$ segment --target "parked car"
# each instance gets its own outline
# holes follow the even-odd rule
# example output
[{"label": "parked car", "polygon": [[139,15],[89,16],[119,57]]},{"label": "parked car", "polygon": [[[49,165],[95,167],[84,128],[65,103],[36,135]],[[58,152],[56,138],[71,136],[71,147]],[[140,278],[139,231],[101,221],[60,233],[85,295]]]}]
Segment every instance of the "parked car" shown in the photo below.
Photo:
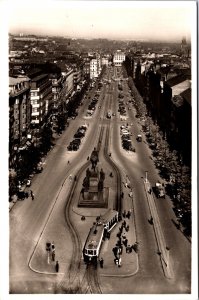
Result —
[{"label": "parked car", "polygon": [[155,185],[154,189],[155,195],[156,193],[157,198],[165,198],[165,189],[163,185],[164,184],[162,184],[159,182],[158,181]]},{"label": "parked car", "polygon": [[138,142],[142,142],[142,135],[138,134],[136,139]]}]

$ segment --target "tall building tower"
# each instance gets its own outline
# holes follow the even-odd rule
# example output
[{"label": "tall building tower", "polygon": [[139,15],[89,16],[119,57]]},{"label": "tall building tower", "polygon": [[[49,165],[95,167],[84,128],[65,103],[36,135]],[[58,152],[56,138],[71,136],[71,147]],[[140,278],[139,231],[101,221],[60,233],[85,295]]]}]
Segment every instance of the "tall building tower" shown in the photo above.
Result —
[{"label": "tall building tower", "polygon": [[181,47],[181,53],[182,57],[188,57],[189,52],[188,47],[186,40],[186,37],[184,37],[182,38]]}]

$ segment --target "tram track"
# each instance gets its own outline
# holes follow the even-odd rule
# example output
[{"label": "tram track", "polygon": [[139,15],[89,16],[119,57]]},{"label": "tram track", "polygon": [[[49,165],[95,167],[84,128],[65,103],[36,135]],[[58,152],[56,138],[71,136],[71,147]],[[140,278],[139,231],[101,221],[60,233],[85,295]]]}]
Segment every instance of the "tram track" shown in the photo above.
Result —
[{"label": "tram track", "polygon": [[116,181],[117,189],[115,205],[115,211],[116,209],[119,213],[120,215],[122,212],[122,203],[121,199],[122,185],[121,173],[115,162],[112,160],[110,154],[108,150],[109,148],[109,144],[110,128],[110,124],[109,124],[106,131],[105,141],[104,152],[104,156],[107,162],[110,164],[114,171],[116,175]]},{"label": "tram track", "polygon": [[[115,210],[117,210],[121,216],[122,212],[122,200],[121,196],[122,186],[121,174],[120,170],[114,161],[111,159],[109,151],[110,128],[110,122],[107,126],[106,131],[104,146],[103,150],[103,154],[107,163],[111,166],[115,173],[116,177],[116,182],[117,188],[116,197],[114,205]],[[99,282],[99,277],[97,269],[95,269],[93,265],[89,265],[87,270],[86,271],[86,275],[90,292],[93,294],[100,294],[102,293]],[[109,99],[109,103],[108,107],[110,107],[110,103],[111,101]]]},{"label": "tram track", "polygon": [[[86,270],[82,280],[80,280],[80,273],[82,257],[81,255],[82,251],[82,245],[80,237],[77,229],[73,223],[71,215],[71,211],[72,201],[76,188],[78,180],[82,173],[87,169],[90,164],[90,161],[88,161],[76,172],[76,179],[73,183],[66,202],[65,211],[65,220],[71,237],[73,248],[72,255],[69,267],[68,272],[64,277],[59,285],[59,289],[64,293],[82,293],[87,280],[87,286],[92,294],[100,294],[102,293],[99,282],[99,278],[98,271],[91,265]],[[107,163],[111,165],[116,175],[117,192],[116,195],[115,208],[120,214],[122,210],[121,197],[121,176],[120,171],[116,164],[112,160],[109,156],[108,149],[109,145],[110,123],[106,130],[106,134],[105,139],[103,153]],[[100,129],[96,150],[99,152],[102,145],[102,141],[104,133],[104,125]],[[110,105],[110,98],[109,100],[109,107]],[[104,112],[104,118],[106,113]],[[86,289],[88,293],[88,288],[86,288]]]},{"label": "tram track", "polygon": [[[78,275],[81,267],[81,261],[82,245],[80,237],[77,229],[73,223],[71,215],[71,210],[72,202],[76,188],[78,180],[78,179],[81,175],[88,167],[90,165],[90,161],[88,161],[77,171],[76,175],[76,179],[73,183],[70,190],[66,201],[65,210],[65,221],[71,237],[73,247],[72,256],[70,262],[69,269],[68,267],[68,272],[64,277],[58,287],[58,290],[62,292],[63,293],[74,293],[74,290],[77,294],[80,290],[81,292],[80,279]],[[101,127],[96,148],[98,152],[100,150],[104,131],[104,127]]]},{"label": "tram track", "polygon": [[88,265],[88,269],[86,271],[86,275],[89,288],[91,293],[94,294],[101,294],[102,292],[101,288],[100,288],[98,272],[93,265]]}]

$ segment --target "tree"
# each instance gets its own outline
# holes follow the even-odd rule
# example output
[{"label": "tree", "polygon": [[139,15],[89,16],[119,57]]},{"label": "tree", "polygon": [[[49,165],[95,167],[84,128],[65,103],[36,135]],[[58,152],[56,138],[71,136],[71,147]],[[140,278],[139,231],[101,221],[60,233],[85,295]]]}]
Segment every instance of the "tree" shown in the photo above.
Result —
[{"label": "tree", "polygon": [[42,139],[41,150],[45,153],[47,153],[49,150],[52,144],[52,131],[49,125],[47,125],[43,128],[42,135]]}]

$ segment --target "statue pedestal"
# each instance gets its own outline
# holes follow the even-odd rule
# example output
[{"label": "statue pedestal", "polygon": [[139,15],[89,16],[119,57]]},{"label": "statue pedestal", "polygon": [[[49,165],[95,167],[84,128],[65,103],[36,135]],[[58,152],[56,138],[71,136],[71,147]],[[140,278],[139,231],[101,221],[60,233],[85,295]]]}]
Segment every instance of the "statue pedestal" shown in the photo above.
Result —
[{"label": "statue pedestal", "polygon": [[109,189],[108,187],[104,187],[103,191],[93,192],[84,192],[84,198],[82,194],[80,194],[80,195],[78,203],[78,207],[95,208],[107,208],[108,206]]},{"label": "statue pedestal", "polygon": [[98,193],[98,186],[99,176],[99,172],[97,168],[96,167],[96,171],[92,170],[91,171],[91,172],[89,180],[89,194],[92,193]]},{"label": "statue pedestal", "polygon": [[94,169],[96,170],[92,169],[87,171],[87,180],[89,180],[88,188],[86,192],[84,192],[83,196],[81,193],[78,205],[80,207],[107,207],[108,196],[108,192],[107,188],[103,188],[103,185],[99,191],[99,183],[101,179],[100,173],[97,167]]}]

